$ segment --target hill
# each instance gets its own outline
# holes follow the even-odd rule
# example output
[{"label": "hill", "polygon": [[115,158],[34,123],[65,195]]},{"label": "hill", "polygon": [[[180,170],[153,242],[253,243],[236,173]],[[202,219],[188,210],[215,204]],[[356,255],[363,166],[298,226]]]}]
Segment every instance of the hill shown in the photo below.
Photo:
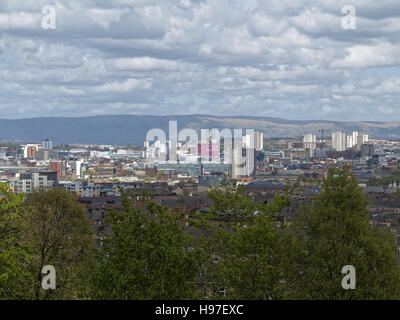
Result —
[{"label": "hill", "polygon": [[355,130],[364,132],[371,137],[380,138],[400,138],[400,122],[345,122],[322,120],[298,121],[264,117],[234,117],[202,115],[178,115],[168,116],[134,115],[106,115],[74,118],[64,117],[32,118],[26,119],[0,119],[0,140],[24,143],[29,142],[39,142],[43,139],[50,138],[55,144],[64,143],[109,144],[123,145],[130,144],[143,145],[146,134],[150,129],[157,128],[163,129],[168,134],[168,127],[169,121],[178,121],[178,130],[185,128],[191,128],[196,130],[217,128],[222,129],[249,128],[264,132],[265,138],[278,137],[299,137],[307,133],[313,133],[317,134],[319,129],[323,128],[335,131],[339,130],[349,133]]}]

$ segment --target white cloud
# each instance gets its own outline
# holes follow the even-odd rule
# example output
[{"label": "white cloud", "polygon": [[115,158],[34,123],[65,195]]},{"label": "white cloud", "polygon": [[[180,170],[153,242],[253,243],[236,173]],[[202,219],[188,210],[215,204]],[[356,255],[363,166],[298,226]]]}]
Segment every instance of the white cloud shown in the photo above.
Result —
[{"label": "white cloud", "polygon": [[331,67],[336,68],[359,68],[374,67],[381,66],[400,65],[400,45],[393,44],[386,42],[381,41],[377,41],[372,45],[355,45],[351,47],[347,48],[347,54],[345,58],[340,60],[334,61],[332,62]]},{"label": "white cloud", "polygon": [[382,120],[389,115],[400,120],[398,67],[400,62],[400,9],[397,1],[354,0],[353,4],[357,10],[357,30],[348,31],[341,28],[341,7],[349,2],[344,0],[268,0],[191,0],[117,0],[53,1],[57,14],[57,29],[49,31],[41,29],[41,7],[50,4],[45,0],[1,0],[0,5],[0,106],[3,117],[25,117],[41,115],[71,115],[107,113],[145,113],[148,109],[153,114],[166,114],[205,113],[225,115],[265,115],[296,119],[321,118],[352,120]]},{"label": "white cloud", "polygon": [[127,9],[100,9],[94,8],[96,9],[91,9],[88,11],[88,15],[95,24],[106,30],[110,29],[110,24],[118,22],[121,20],[121,16],[130,11]]},{"label": "white cloud", "polygon": [[108,82],[102,85],[98,86],[94,88],[95,91],[101,93],[126,93],[131,92],[137,90],[146,90],[151,88],[152,86],[152,82],[148,80],[128,79],[124,80],[126,81],[120,82]]},{"label": "white cloud", "polygon": [[8,13],[0,13],[0,30],[15,29],[21,29],[40,28],[40,15],[38,14],[23,12],[23,11],[18,13],[14,12]]},{"label": "white cloud", "polygon": [[148,70],[171,70],[176,69],[177,65],[176,62],[162,59],[158,59],[149,57],[141,57],[139,58],[126,58],[116,59],[111,61],[112,66],[118,69],[127,70],[139,70],[143,71]]}]

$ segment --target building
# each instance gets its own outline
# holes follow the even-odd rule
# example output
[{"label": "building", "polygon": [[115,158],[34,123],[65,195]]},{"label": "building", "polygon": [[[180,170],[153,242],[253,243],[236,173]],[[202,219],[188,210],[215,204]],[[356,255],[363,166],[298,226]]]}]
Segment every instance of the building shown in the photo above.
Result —
[{"label": "building", "polygon": [[353,147],[357,145],[358,137],[358,133],[359,135],[358,131],[353,131],[352,136],[352,146],[350,147]]},{"label": "building", "polygon": [[346,144],[346,148],[352,148],[353,146],[353,137],[352,135],[348,135],[347,138]]},{"label": "building", "polygon": [[361,147],[361,155],[364,156],[371,157],[374,153],[374,145],[372,144],[362,144]]},{"label": "building", "polygon": [[209,192],[211,188],[220,187],[222,187],[221,186],[225,180],[225,177],[223,176],[202,176],[198,178],[198,191],[201,192]]},{"label": "building", "polygon": [[199,143],[198,146],[198,157],[200,157],[202,163],[207,163],[211,162],[212,163],[216,163],[220,162],[220,144],[216,142],[212,143]]},{"label": "building", "polygon": [[61,178],[62,174],[62,162],[60,161],[50,161],[49,166],[49,170],[57,172],[57,177],[58,179]]},{"label": "building", "polygon": [[246,186],[246,192],[250,194],[274,194],[277,192],[284,191],[286,186],[281,181],[277,180],[261,180],[257,181],[254,181],[250,183]]},{"label": "building", "polygon": [[316,135],[312,134],[308,134],[303,137],[303,148],[308,150],[308,153],[311,158],[313,156],[316,149],[317,143],[317,139]]},{"label": "building", "polygon": [[47,139],[46,139],[42,141],[42,149],[45,150],[52,150],[53,148],[53,144],[51,140]]},{"label": "building", "polygon": [[264,145],[264,139],[263,132],[255,132],[255,139],[254,144],[255,142],[255,147],[256,151],[259,151],[263,149]]},{"label": "building", "polygon": [[36,152],[36,148],[32,146],[28,146],[30,147],[27,147],[27,157],[25,158],[31,159],[35,159]]},{"label": "building", "polygon": [[92,197],[99,197],[101,194],[101,185],[99,185],[95,183],[90,183],[87,181],[83,181],[78,180],[74,181],[64,182],[58,185],[58,187],[62,188],[70,192],[76,193],[78,196],[83,197],[91,198]]},{"label": "building", "polygon": [[362,145],[368,142],[368,135],[362,133],[358,133],[356,137],[355,143],[353,140],[354,146],[356,146],[357,150],[360,150]]},{"label": "building", "polygon": [[82,171],[82,161],[75,161],[75,175],[79,178],[81,177]]},{"label": "building", "polygon": [[256,150],[253,148],[248,148],[237,146],[231,151],[231,164],[232,168],[231,171],[231,175],[232,179],[247,177],[254,177],[255,173],[255,160]]},{"label": "building", "polygon": [[159,140],[155,140],[151,145],[150,141],[145,141],[144,145],[146,148],[146,158],[160,161],[164,161],[167,160],[168,151],[168,147],[167,143],[163,143]]},{"label": "building", "polygon": [[41,147],[41,145],[39,144],[25,144],[27,145],[22,145],[23,157],[26,159],[33,159],[35,158],[35,154]]},{"label": "building", "polygon": [[40,172],[21,173],[18,180],[16,182],[16,193],[30,193],[39,188],[50,188],[55,185],[56,177],[56,173],[51,171]]},{"label": "building", "polygon": [[336,150],[337,151],[342,151],[346,150],[346,134],[340,131],[336,132],[333,132],[332,135],[332,148]]},{"label": "building", "polygon": [[265,151],[264,155],[265,157],[274,158],[284,158],[285,156],[285,150],[273,149],[269,149]]},{"label": "building", "polygon": [[35,152],[35,159],[39,161],[40,161],[59,160],[59,156],[57,151],[53,150],[41,149]]}]

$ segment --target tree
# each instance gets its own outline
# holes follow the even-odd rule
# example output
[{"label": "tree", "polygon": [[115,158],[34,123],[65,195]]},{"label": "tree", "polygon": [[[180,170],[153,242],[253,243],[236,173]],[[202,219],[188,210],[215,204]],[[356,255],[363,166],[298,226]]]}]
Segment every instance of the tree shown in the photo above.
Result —
[{"label": "tree", "polygon": [[[312,206],[306,208],[299,214],[293,228],[296,238],[298,247],[292,261],[292,271],[287,279],[292,298],[309,299],[390,299],[399,298],[400,290],[400,275],[396,252],[395,236],[387,230],[371,226],[368,218],[367,201],[356,181],[350,174],[348,169],[332,169],[323,183],[321,192],[316,198]],[[355,266],[356,273],[356,290],[344,290],[341,283],[346,274],[341,274],[342,268],[347,265]]]},{"label": "tree", "polygon": [[105,239],[103,248],[98,251],[97,260],[93,262],[88,273],[88,286],[84,296],[94,299],[130,300],[143,299],[186,299],[195,297],[196,289],[194,283],[197,272],[198,258],[198,251],[190,246],[192,240],[187,234],[183,225],[183,215],[173,213],[143,196],[143,202],[136,206],[132,206],[132,199],[122,191],[123,205],[121,211],[109,210],[106,216],[106,220],[113,233]]},{"label": "tree", "polygon": [[163,176],[164,172],[162,171],[158,171],[157,173],[156,180],[161,180]]},{"label": "tree", "polygon": [[0,299],[29,299],[33,297],[33,278],[28,269],[28,265],[30,260],[30,246],[24,245],[22,233],[23,224],[23,217],[21,214],[25,201],[24,195],[16,195],[8,190],[8,185],[2,183],[0,186]]},{"label": "tree", "polygon": [[221,298],[220,289],[224,289],[226,299],[252,299],[256,300],[279,299],[285,295],[285,285],[283,281],[283,273],[285,261],[284,257],[290,243],[289,236],[283,232],[283,225],[279,223],[277,215],[288,203],[287,195],[278,195],[273,202],[267,204],[263,202],[255,202],[245,194],[245,189],[234,184],[224,184],[223,188],[217,188],[211,191],[209,195],[213,202],[210,212],[203,227],[206,232],[203,242],[204,252],[208,254],[208,263],[203,265],[206,280],[211,288],[210,293],[212,297]]},{"label": "tree", "polygon": [[[35,288],[35,299],[71,299],[76,297],[76,291],[78,286],[77,282],[82,281],[81,276],[82,269],[90,255],[93,242],[93,232],[90,226],[90,222],[82,205],[77,201],[76,196],[64,190],[55,188],[53,189],[39,189],[29,196],[28,200],[29,206],[26,210],[27,214],[26,216],[28,229],[25,235],[25,241],[32,243],[33,255],[31,266],[31,271],[36,279]],[[56,273],[56,290],[43,290],[41,287],[42,277],[42,268],[47,265],[51,265],[55,267]]]}]

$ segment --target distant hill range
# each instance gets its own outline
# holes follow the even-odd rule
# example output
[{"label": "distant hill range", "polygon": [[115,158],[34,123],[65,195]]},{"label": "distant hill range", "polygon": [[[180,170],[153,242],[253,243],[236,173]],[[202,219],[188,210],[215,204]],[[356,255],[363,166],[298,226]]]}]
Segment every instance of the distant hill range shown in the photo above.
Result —
[{"label": "distant hill range", "polygon": [[217,128],[222,129],[249,128],[264,132],[264,138],[283,137],[299,137],[308,133],[318,134],[318,130],[322,128],[349,133],[355,130],[364,132],[371,137],[393,139],[400,138],[400,122],[345,122],[321,120],[305,121],[297,121],[263,117],[239,117],[198,115],[159,116],[129,115],[108,116],[96,116],[72,118],[64,117],[33,118],[12,120],[0,119],[0,141],[6,141],[23,143],[32,142],[39,142],[48,137],[56,144],[67,143],[128,145],[132,144],[142,146],[147,132],[151,129],[156,128],[164,129],[168,137],[168,127],[169,121],[177,120],[178,124],[178,130],[185,128],[191,128],[196,130]]}]

